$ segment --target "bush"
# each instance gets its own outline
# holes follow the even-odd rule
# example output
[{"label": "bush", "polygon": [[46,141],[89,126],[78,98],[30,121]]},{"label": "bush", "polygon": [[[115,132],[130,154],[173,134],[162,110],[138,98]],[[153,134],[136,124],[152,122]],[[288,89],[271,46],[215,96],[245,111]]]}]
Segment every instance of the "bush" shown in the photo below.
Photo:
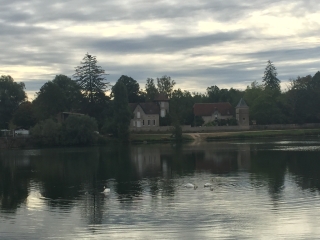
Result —
[{"label": "bush", "polygon": [[64,122],[62,126],[62,130],[61,134],[62,136],[61,143],[64,145],[86,145],[94,143],[97,139],[97,137],[95,133],[94,133],[98,128],[97,123],[95,119],[85,115],[85,116],[70,115]]},{"label": "bush", "polygon": [[38,144],[45,145],[59,145],[60,143],[59,139],[60,139],[61,124],[57,123],[51,119],[47,119],[38,123],[32,128],[30,129],[30,133],[35,139]]}]

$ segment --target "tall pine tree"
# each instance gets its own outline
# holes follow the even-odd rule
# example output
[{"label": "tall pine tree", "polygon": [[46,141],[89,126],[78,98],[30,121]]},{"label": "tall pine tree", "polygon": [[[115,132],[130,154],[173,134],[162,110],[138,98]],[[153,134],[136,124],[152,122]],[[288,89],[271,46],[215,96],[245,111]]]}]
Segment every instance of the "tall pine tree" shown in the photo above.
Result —
[{"label": "tall pine tree", "polygon": [[84,95],[88,98],[91,103],[93,103],[95,99],[95,96],[105,92],[109,86],[109,82],[103,82],[106,81],[105,72],[101,67],[102,66],[97,66],[97,62],[96,57],[91,55],[87,53],[84,57],[81,63],[81,66],[77,66],[75,69],[75,74],[73,75],[75,79],[75,80],[79,85],[84,93]]},{"label": "tall pine tree", "polygon": [[280,81],[277,77],[277,73],[276,68],[270,60],[268,60],[267,65],[265,69],[265,70],[262,82],[263,82],[266,89],[275,90],[280,91]]}]

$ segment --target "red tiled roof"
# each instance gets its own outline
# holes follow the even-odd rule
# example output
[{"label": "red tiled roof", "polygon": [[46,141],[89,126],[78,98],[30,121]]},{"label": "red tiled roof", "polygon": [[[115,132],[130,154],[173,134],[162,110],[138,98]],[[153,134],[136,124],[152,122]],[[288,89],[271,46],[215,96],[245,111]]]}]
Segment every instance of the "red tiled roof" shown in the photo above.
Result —
[{"label": "red tiled roof", "polygon": [[198,103],[194,104],[193,109],[194,115],[197,116],[211,116],[216,110],[223,116],[229,115],[233,115],[234,110],[233,109],[232,105],[228,102],[220,102],[218,103]]},{"label": "red tiled roof", "polygon": [[144,103],[129,103],[129,108],[131,109],[132,113],[139,104],[145,114],[158,114],[160,113],[160,109],[158,104],[153,102],[146,102]]}]

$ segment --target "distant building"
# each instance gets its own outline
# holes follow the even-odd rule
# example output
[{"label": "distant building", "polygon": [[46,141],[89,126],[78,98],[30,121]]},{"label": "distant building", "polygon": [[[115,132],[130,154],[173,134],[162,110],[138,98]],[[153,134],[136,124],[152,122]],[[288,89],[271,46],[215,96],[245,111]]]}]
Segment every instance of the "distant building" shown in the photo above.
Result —
[{"label": "distant building", "polygon": [[236,118],[239,126],[249,126],[249,108],[243,98],[241,98],[237,106],[236,107]]},{"label": "distant building", "polygon": [[204,121],[204,124],[217,120],[226,119],[230,119],[234,117],[234,109],[230,103],[228,102],[220,102],[218,103],[198,103],[194,104],[193,109],[194,115],[202,117]]},{"label": "distant building", "polygon": [[158,94],[155,98],[153,102],[135,103],[129,103],[129,106],[133,114],[133,118],[132,118],[130,123],[130,127],[136,128],[145,127],[155,127],[160,125],[159,121],[160,117],[164,117],[168,114],[169,110],[169,100],[165,94]]}]

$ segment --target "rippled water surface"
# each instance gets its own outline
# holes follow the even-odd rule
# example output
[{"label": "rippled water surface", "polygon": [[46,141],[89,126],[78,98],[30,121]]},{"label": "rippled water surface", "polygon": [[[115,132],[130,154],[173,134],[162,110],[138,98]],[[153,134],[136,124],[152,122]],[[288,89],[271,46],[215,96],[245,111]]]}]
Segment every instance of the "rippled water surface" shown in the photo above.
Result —
[{"label": "rippled water surface", "polygon": [[[318,239],[320,235],[320,138],[311,139],[244,142],[214,142],[197,145],[190,144],[181,146],[161,145],[136,145],[126,146],[116,145],[104,147],[28,150],[0,150],[0,239],[41,239],[45,238],[78,239],[82,238],[93,239]],[[196,189],[183,187],[187,183],[198,185]],[[106,195],[102,193],[104,185],[112,191]],[[211,183],[212,187],[204,187],[204,183]]]}]

